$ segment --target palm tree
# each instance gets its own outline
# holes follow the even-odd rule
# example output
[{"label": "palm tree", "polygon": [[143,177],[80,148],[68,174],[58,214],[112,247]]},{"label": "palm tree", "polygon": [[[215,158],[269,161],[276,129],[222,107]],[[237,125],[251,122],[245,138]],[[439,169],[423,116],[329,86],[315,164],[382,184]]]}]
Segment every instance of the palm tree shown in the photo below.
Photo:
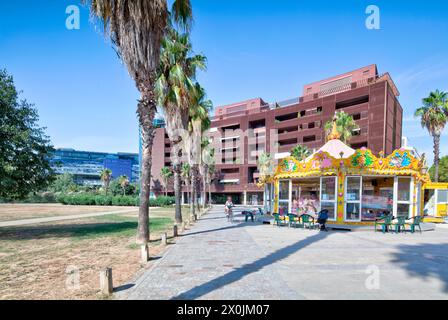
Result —
[{"label": "palm tree", "polygon": [[273,162],[272,155],[269,153],[264,152],[259,155],[257,163],[258,169],[261,177],[265,177],[269,176],[273,174],[274,163]]},{"label": "palm tree", "polygon": [[264,193],[264,207],[267,212],[270,209],[267,204],[268,195],[269,195],[269,199],[272,199],[271,188],[269,183],[266,183],[266,178],[273,175],[274,171],[274,161],[271,154],[269,153],[263,152],[259,157],[257,163],[258,168],[260,175],[261,180],[265,180]]},{"label": "palm tree", "polygon": [[190,189],[191,181],[191,168],[190,164],[185,162],[185,163],[182,164],[181,171],[181,176],[187,189],[188,197],[189,197],[188,202],[190,202],[192,198],[191,197]]},{"label": "palm tree", "polygon": [[[192,180],[195,181],[198,171],[202,177],[203,191],[202,197],[203,199],[203,205],[205,206],[206,193],[205,178],[207,169],[206,168],[208,159],[205,159],[205,152],[210,143],[209,139],[203,136],[204,132],[209,129],[211,123],[209,114],[213,107],[212,101],[207,99],[205,91],[197,82],[192,91],[192,99],[191,106],[189,110],[189,124],[188,128],[190,139],[190,159],[192,166]],[[194,183],[194,192],[195,196],[199,193],[197,189],[197,183]],[[194,208],[192,214],[196,217],[194,210]]]},{"label": "palm tree", "polygon": [[415,111],[415,117],[420,117],[422,127],[427,129],[429,133],[433,138],[434,154],[434,178],[435,182],[438,182],[439,174],[439,161],[440,137],[445,126],[448,120],[448,93],[437,90],[430,93],[430,95],[422,100],[423,106],[419,108]]},{"label": "palm tree", "polygon": [[163,183],[165,191],[165,196],[167,196],[167,191],[169,180],[173,175],[173,173],[169,167],[162,167],[161,170],[160,174],[162,178]]},{"label": "palm tree", "polygon": [[333,121],[336,121],[336,126],[337,130],[340,135],[340,140],[345,143],[349,143],[347,142],[352,138],[354,130],[359,130],[359,127],[354,120],[352,116],[348,114],[343,111],[336,112],[333,120],[326,122],[325,127],[327,137],[332,130],[333,126]]},{"label": "palm tree", "polygon": [[203,201],[202,203],[203,209],[204,211],[207,201],[207,192],[208,170],[210,159],[209,161],[210,155],[211,150],[208,150],[210,143],[209,139],[205,137],[205,138],[202,139],[201,148],[202,152],[201,153],[201,162],[199,166],[199,172],[202,178],[202,197]]},{"label": "palm tree", "polygon": [[129,184],[129,180],[127,176],[125,175],[123,175],[118,178],[118,181],[121,187],[123,192],[123,196],[127,195],[126,194],[126,188]]},{"label": "palm tree", "polygon": [[291,156],[295,158],[295,159],[299,161],[303,161],[305,159],[311,154],[311,152],[307,146],[303,145],[298,144],[298,145],[294,147],[291,151]]},{"label": "palm tree", "polygon": [[100,178],[103,183],[105,190],[107,196],[109,187],[112,177],[112,171],[109,169],[106,168],[102,170],[100,174]]},{"label": "palm tree", "polygon": [[213,176],[214,178],[216,168],[215,163],[214,149],[212,149],[211,154],[210,161],[208,165],[207,175],[208,193],[209,194],[208,199],[208,203],[210,206],[212,202],[211,189],[211,185],[213,181]]},{"label": "palm tree", "polygon": [[158,73],[155,89],[158,105],[163,109],[165,116],[167,133],[173,149],[172,156],[172,163],[174,174],[175,212],[175,218],[177,223],[182,223],[181,200],[181,164],[183,136],[188,127],[189,111],[191,104],[195,78],[197,68],[205,70],[205,64],[206,58],[201,55],[191,55],[192,48],[188,35],[179,33],[172,28],[164,39],[163,38]]},{"label": "palm tree", "polygon": [[105,34],[109,36],[116,52],[126,67],[141,95],[137,105],[137,112],[141,135],[142,145],[140,202],[139,213],[137,242],[146,245],[149,241],[149,206],[152,159],[152,149],[154,134],[153,122],[156,109],[154,87],[156,76],[156,71],[159,65],[159,57],[162,38],[166,34],[170,19],[180,27],[189,30],[192,19],[192,10],[190,0],[174,0],[171,13],[168,11],[167,0],[81,0],[89,5],[92,16],[97,18],[102,24]]}]

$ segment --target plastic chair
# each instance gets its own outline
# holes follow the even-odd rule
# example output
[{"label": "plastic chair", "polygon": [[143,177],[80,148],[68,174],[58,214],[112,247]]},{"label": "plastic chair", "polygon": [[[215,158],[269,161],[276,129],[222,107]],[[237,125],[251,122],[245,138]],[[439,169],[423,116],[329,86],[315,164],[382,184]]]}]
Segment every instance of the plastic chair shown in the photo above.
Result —
[{"label": "plastic chair", "polygon": [[393,223],[393,225],[395,229],[395,233],[399,233],[401,231],[405,232],[406,230],[405,231],[406,218],[404,217],[397,217],[396,220],[397,221]]},{"label": "plastic chair", "polygon": [[417,226],[419,229],[420,233],[422,233],[421,227],[420,225],[422,217],[420,216],[416,216],[412,218],[412,222],[407,222],[406,225],[409,225],[411,233],[414,233]]},{"label": "plastic chair", "polygon": [[389,228],[392,224],[393,216],[391,215],[385,215],[387,216],[383,216],[378,219],[375,220],[374,229],[375,227],[375,233],[377,230],[377,226],[381,226],[383,234],[384,233],[389,231]]}]

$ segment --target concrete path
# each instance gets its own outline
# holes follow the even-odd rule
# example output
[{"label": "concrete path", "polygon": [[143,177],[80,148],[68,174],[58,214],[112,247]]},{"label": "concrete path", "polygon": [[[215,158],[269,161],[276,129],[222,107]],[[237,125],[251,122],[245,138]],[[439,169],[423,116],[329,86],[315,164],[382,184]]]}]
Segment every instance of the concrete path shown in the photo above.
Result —
[{"label": "concrete path", "polygon": [[243,217],[239,213],[241,208],[235,210],[235,224],[227,222],[223,212],[223,207],[216,207],[210,212],[201,218],[192,229],[187,231],[183,235],[155,265],[140,278],[131,289],[117,294],[117,298],[140,299],[238,299],[242,298],[253,299],[301,299],[301,295],[289,289],[285,282],[276,272],[272,263],[275,257],[266,258],[264,252],[245,230],[260,224],[248,223],[242,223]]},{"label": "concrete path", "polygon": [[163,257],[124,290],[115,294],[117,299],[347,299],[448,299],[448,230],[444,229],[412,234],[385,234],[368,231],[337,231],[323,232],[242,222],[242,216],[237,217],[238,223],[230,224],[225,220],[222,207],[216,207],[182,236],[178,242],[170,247]]},{"label": "concrete path", "polygon": [[112,211],[104,212],[88,213],[71,215],[50,217],[34,218],[25,219],[8,221],[0,222],[0,227],[5,227],[18,226],[36,224],[51,222],[67,220],[73,220],[92,217],[102,216],[107,215],[127,213],[131,212],[135,212],[139,209],[125,209],[127,210]]}]

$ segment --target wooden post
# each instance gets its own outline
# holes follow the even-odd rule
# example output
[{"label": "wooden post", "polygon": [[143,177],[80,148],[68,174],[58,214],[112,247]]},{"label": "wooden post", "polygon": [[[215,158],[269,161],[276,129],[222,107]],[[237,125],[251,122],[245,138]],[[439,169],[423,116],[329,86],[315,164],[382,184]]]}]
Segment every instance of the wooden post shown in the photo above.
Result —
[{"label": "wooden post", "polygon": [[149,260],[149,252],[148,247],[145,243],[145,245],[141,245],[141,259],[142,263],[147,263]]},{"label": "wooden post", "polygon": [[161,244],[165,246],[167,245],[167,234],[165,233],[163,233],[161,237]]},{"label": "wooden post", "polygon": [[178,237],[178,227],[179,226],[175,225],[173,227],[173,235],[174,237]]},{"label": "wooden post", "polygon": [[113,285],[112,270],[113,269],[108,267],[101,271],[100,272],[100,289],[103,295],[111,295],[113,292]]}]

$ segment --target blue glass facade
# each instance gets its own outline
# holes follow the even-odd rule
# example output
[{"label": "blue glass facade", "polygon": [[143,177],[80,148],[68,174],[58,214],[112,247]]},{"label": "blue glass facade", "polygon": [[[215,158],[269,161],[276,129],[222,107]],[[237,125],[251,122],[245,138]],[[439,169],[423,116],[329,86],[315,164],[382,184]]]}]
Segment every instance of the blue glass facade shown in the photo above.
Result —
[{"label": "blue glass facade", "polygon": [[72,149],[56,149],[51,161],[52,166],[57,174],[69,173],[73,175],[76,183],[84,185],[101,185],[100,172],[106,168],[111,169],[113,178],[116,178],[121,175],[126,175],[133,182],[139,181],[139,155],[131,153],[116,153],[118,154],[96,152],[80,151]]}]

